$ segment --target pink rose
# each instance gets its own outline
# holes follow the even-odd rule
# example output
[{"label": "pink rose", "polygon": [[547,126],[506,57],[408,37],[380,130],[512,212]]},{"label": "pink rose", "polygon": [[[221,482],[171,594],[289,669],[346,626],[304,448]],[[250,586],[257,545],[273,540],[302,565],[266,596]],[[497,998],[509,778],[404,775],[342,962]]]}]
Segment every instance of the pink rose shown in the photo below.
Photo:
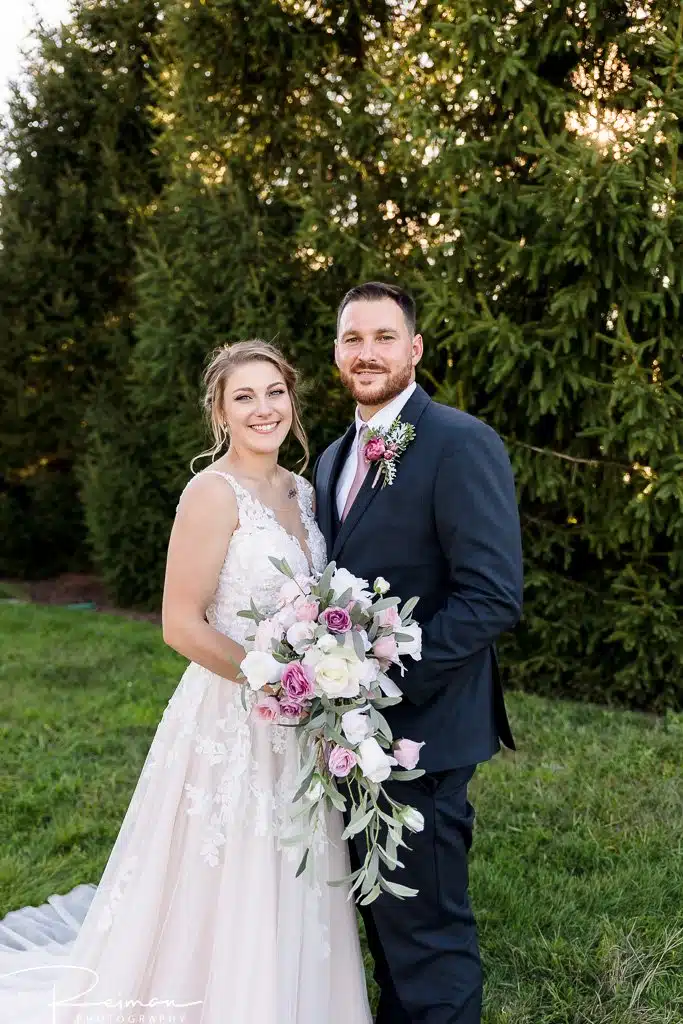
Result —
[{"label": "pink rose", "polygon": [[386,450],[386,446],[382,437],[376,437],[369,440],[365,446],[364,453],[365,457],[368,462],[376,462],[383,458]]},{"label": "pink rose", "polygon": [[297,620],[301,622],[316,622],[319,612],[319,605],[317,601],[300,597],[295,603],[295,609]]},{"label": "pink rose", "polygon": [[347,610],[339,607],[332,606],[323,612],[320,616],[320,621],[324,623],[331,632],[336,633],[344,633],[351,629],[352,624],[350,616]]},{"label": "pink rose", "polygon": [[379,614],[379,622],[381,627],[389,627],[397,631],[401,625],[401,619],[396,607],[392,606],[383,610]]},{"label": "pink rose", "polygon": [[388,667],[391,663],[397,663],[398,659],[398,650],[396,641],[393,636],[384,636],[377,640],[373,645],[372,652],[384,668]]},{"label": "pink rose", "polygon": [[396,457],[397,451],[394,446],[390,446],[384,451],[383,455],[384,461],[390,461]]},{"label": "pink rose", "polygon": [[328,767],[330,772],[334,777],[341,778],[346,777],[357,763],[357,758],[353,751],[341,746],[333,746],[328,757]]},{"label": "pink rose", "polygon": [[392,752],[399,765],[405,769],[411,770],[415,768],[419,759],[421,747],[425,745],[423,741],[419,743],[408,739],[402,738],[394,743]]},{"label": "pink rose", "polygon": [[289,718],[299,718],[308,707],[286,695],[279,702],[279,708],[281,716]]},{"label": "pink rose", "polygon": [[252,710],[252,714],[256,719],[267,722],[278,722],[280,711],[280,704],[276,697],[271,695],[261,695]]},{"label": "pink rose", "polygon": [[279,623],[270,619],[264,619],[258,625],[255,632],[255,650],[268,653],[272,651],[272,647],[271,640],[277,640],[278,642],[282,639],[283,629]]},{"label": "pink rose", "polygon": [[291,662],[284,668],[281,679],[281,685],[288,698],[300,703],[314,694],[314,679],[312,670],[298,662]]}]

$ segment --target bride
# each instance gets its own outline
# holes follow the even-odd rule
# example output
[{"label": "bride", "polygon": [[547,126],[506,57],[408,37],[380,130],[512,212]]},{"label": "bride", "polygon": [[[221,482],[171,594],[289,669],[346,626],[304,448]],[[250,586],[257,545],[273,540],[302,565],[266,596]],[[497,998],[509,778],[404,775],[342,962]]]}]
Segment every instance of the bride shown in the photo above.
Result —
[{"label": "bride", "polygon": [[4,1024],[353,1024],[369,1024],[370,1018],[354,910],[346,889],[326,884],[349,873],[339,813],[329,814],[325,833],[316,839],[311,874],[295,877],[302,850],[286,842],[299,753],[295,729],[258,720],[252,694],[235,681],[251,622],[238,614],[253,602],[267,612],[274,609],[282,579],[269,557],[285,558],[296,574],[325,567],[325,543],[315,523],[311,485],[278,465],[278,451],[291,429],[308,454],[296,396],[296,373],[274,346],[257,340],[218,348],[205,373],[205,404],[214,437],[213,458],[229,443],[228,451],[191,479],[181,496],[169,544],[163,604],[163,639],[191,661],[163,714],[99,885],[82,885],[39,906],[13,911],[0,922],[0,1021]]}]

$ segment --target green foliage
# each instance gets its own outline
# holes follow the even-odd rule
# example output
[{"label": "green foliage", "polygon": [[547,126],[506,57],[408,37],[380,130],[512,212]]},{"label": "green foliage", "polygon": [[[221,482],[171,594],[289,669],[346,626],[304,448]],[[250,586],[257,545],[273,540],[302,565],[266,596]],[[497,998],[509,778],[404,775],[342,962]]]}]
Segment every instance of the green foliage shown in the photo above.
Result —
[{"label": "green foliage", "polygon": [[[122,359],[103,379],[89,414],[89,451],[80,471],[91,549],[116,599],[125,604],[159,605],[166,539],[191,457],[205,447],[198,407],[200,374],[208,353],[220,342],[255,336],[275,339],[309,382],[305,414],[315,456],[346,426],[352,410],[331,363],[335,309],[346,288],[364,278],[395,279],[415,292],[426,351],[419,378],[439,399],[483,417],[503,435],[515,466],[522,512],[527,582],[524,623],[503,645],[512,685],[659,710],[683,704],[683,480],[683,402],[680,312],[683,227],[678,167],[683,109],[683,7],[657,0],[638,6],[615,0],[594,0],[571,11],[557,0],[536,4],[489,0],[457,6],[437,0],[305,3],[295,0],[174,0],[165,5],[150,136],[136,152],[143,164],[153,144],[168,182],[159,197],[144,206],[134,297],[129,233],[125,251],[127,315],[116,323]],[[109,314],[96,318],[94,298],[88,344],[100,344]],[[111,351],[99,347],[88,366],[112,367]],[[119,266],[115,245],[111,257],[95,249],[100,266]],[[74,304],[83,290],[61,291]],[[299,455],[293,444],[285,459],[293,465]]]},{"label": "green foliage", "polygon": [[683,585],[683,404],[680,309],[683,280],[680,269],[683,222],[677,178],[683,86],[680,62],[683,7],[652,3],[639,11],[624,4],[591,3],[570,13],[559,3],[545,3],[542,19],[533,4],[512,14],[506,2],[472,4],[469,18],[460,18],[446,5],[432,5],[420,33],[428,67],[406,94],[406,116],[438,152],[427,168],[433,211],[440,216],[429,247],[432,264],[417,288],[431,340],[441,344],[453,360],[461,405],[488,420],[505,438],[514,461],[522,511],[527,565],[525,622],[507,647],[513,681],[527,688],[662,709],[683,702]]},{"label": "green foliage", "polygon": [[[352,410],[348,398],[338,386],[332,359],[335,305],[351,280],[379,273],[397,273],[406,256],[391,253],[391,226],[382,209],[401,181],[370,162],[378,117],[364,111],[383,86],[364,64],[364,37],[374,17],[370,4],[361,17],[338,22],[344,4],[315,19],[273,0],[245,4],[215,0],[207,3],[170,4],[166,21],[167,87],[159,89],[160,150],[173,178],[147,224],[148,234],[140,255],[135,347],[128,396],[135,437],[114,432],[100,442],[95,462],[122,469],[85,484],[88,519],[99,562],[119,601],[154,606],[159,603],[163,562],[158,553],[167,539],[178,495],[188,478],[190,457],[206,447],[198,410],[198,382],[208,354],[218,343],[257,336],[277,341],[306,377],[305,420],[316,453],[334,438]],[[146,463],[151,437],[158,438],[159,475],[146,478],[127,467]],[[294,466],[300,454],[294,442],[284,456]],[[108,490],[97,498],[97,511],[89,497],[92,488]],[[110,528],[112,507],[122,511]]]},{"label": "green foliage", "polygon": [[[676,854],[683,842],[680,766],[683,716],[670,714],[663,719],[513,693],[510,709],[523,745],[515,758],[498,757],[476,771],[471,794],[478,816],[471,858],[471,894],[478,922],[486,979],[484,1023],[494,1024],[678,1024],[683,1003],[683,861]],[[4,766],[0,782],[0,916],[83,882],[97,883],[111,851],[160,718],[182,672],[184,661],[163,645],[158,626],[96,613],[24,605],[0,607],[0,735]]]},{"label": "green foliage", "polygon": [[83,564],[87,560],[82,512],[74,470],[85,448],[88,404],[109,376],[118,379],[128,359],[134,303],[131,287],[133,253],[141,212],[161,185],[153,148],[155,132],[149,118],[149,79],[156,63],[150,46],[157,28],[157,2],[136,0],[125,5],[80,0],[70,24],[53,32],[38,31],[23,88],[15,88],[2,139],[2,200],[0,266],[0,439],[3,454],[0,517],[3,538],[0,573],[46,574]]}]

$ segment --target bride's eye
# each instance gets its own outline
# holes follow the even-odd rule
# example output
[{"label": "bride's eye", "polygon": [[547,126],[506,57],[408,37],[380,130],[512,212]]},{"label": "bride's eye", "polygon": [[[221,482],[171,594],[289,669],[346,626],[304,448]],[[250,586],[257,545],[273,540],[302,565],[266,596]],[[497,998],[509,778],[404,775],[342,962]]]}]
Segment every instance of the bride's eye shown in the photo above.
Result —
[{"label": "bride's eye", "polygon": [[270,397],[275,397],[283,395],[286,393],[284,389],[279,389],[274,391],[270,392]]}]

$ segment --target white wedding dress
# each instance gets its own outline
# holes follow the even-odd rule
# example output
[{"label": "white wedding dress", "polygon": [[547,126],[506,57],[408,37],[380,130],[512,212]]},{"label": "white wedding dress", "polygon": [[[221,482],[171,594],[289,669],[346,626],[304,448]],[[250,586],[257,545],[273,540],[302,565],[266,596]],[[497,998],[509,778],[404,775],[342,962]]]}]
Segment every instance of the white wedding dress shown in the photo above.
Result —
[{"label": "white wedding dress", "polygon": [[[10,912],[0,923],[0,1024],[327,1024],[367,1024],[371,1021],[353,905],[346,888],[327,885],[349,871],[339,812],[328,815],[326,832],[316,837],[310,875],[295,877],[302,849],[281,843],[293,831],[289,815],[300,755],[295,729],[254,721],[242,705],[242,687],[191,662],[166,707],[99,885],[80,885],[65,895],[52,895],[46,904]],[[283,579],[268,557],[285,558],[296,573],[308,574],[310,562],[299,541],[283,529],[273,513],[228,474],[220,474],[235,491],[240,516],[206,618],[216,628],[242,644],[254,624],[236,614],[253,600],[264,611],[272,610]],[[299,503],[313,567],[320,572],[326,561],[324,541],[313,518],[311,485],[297,477]]]}]

